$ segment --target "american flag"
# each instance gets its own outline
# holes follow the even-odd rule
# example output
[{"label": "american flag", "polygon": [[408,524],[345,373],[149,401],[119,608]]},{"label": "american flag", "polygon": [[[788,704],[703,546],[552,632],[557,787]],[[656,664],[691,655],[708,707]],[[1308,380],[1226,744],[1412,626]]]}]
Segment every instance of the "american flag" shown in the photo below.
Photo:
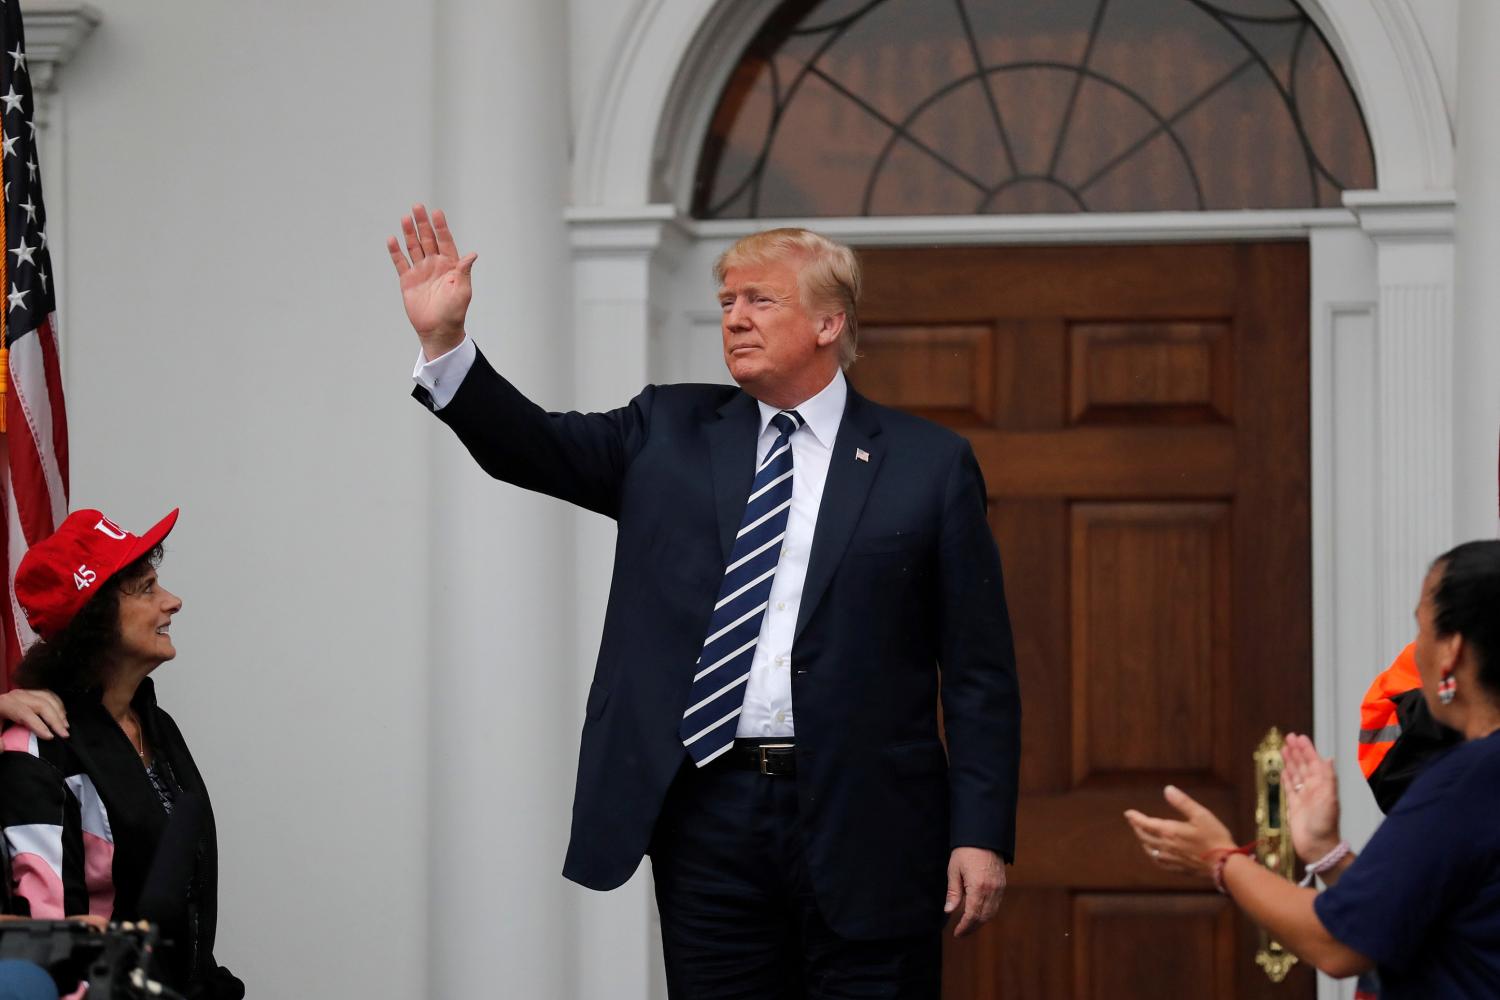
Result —
[{"label": "american flag", "polygon": [[8,353],[1,442],[5,458],[0,463],[0,537],[4,541],[6,598],[0,605],[0,622],[4,645],[0,690],[8,689],[15,664],[33,635],[16,601],[13,582],[16,568],[29,545],[51,534],[66,515],[68,502],[67,432],[56,332],[56,299],[47,240],[37,150],[33,97],[18,0],[0,0],[0,140],[3,144],[3,210],[0,214],[0,241],[5,249],[0,267],[0,293],[4,294],[1,359]]}]

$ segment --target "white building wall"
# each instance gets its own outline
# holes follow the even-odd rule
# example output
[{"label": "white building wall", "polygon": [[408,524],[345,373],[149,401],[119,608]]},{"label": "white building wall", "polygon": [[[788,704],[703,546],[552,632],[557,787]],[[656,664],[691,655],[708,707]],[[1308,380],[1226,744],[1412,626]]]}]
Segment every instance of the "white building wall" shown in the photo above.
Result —
[{"label": "white building wall", "polygon": [[217,800],[222,858],[221,957],[263,997],[574,996],[577,890],[560,879],[577,742],[580,662],[592,663],[597,629],[574,629],[572,519],[554,504],[498,487],[480,474],[451,435],[408,398],[415,342],[404,320],[383,240],[416,198],[447,207],[463,245],[482,250],[472,328],[493,359],[541,400],[566,406],[572,389],[568,259],[564,224],[568,155],[568,25],[565,6],[455,0],[241,4],[99,0],[100,25],[59,73],[45,148],[54,226],[76,498],[141,528],[174,503],[185,509],[164,573],[187,602],[176,633],[182,655],[159,675],[163,700],[183,724]]},{"label": "white building wall", "polygon": [[[430,997],[458,1000],[481,997],[558,998],[577,996],[575,902],[585,892],[561,879],[583,703],[577,662],[592,662],[598,631],[577,622],[571,513],[560,503],[488,481],[449,431],[419,410],[406,416],[428,430],[432,498],[426,527],[432,550],[424,586],[432,609],[429,852]],[[572,403],[568,254],[562,215],[567,198],[567,15],[563,5],[521,0],[437,0],[433,118],[434,200],[447,208],[461,248],[478,251],[468,329],[494,365],[543,405],[564,409]],[[416,342],[398,312],[390,312],[382,327],[396,331],[410,366]]]},{"label": "white building wall", "polygon": [[1419,27],[1438,79],[1450,123],[1456,123],[1459,62],[1460,17],[1462,8],[1472,0],[1399,0],[1406,5]]},{"label": "white building wall", "polygon": [[1460,35],[1457,177],[1454,379],[1455,436],[1454,441],[1455,541],[1495,536],[1500,529],[1500,514],[1497,510],[1496,455],[1500,434],[1500,126],[1492,102],[1500,81],[1500,5],[1486,0],[1465,0]]},{"label": "white building wall", "polygon": [[65,212],[62,321],[75,505],[98,505],[138,531],[174,504],[184,509],[163,568],[164,581],[186,600],[174,632],[180,656],[158,673],[160,696],[186,733],[214,797],[221,840],[220,959],[248,981],[252,997],[423,997],[427,972],[428,552],[430,422],[406,396],[413,351],[382,244],[404,205],[433,186],[433,154],[421,124],[431,119],[433,43],[429,4],[390,1],[225,3],[95,0],[103,22],[58,75],[63,163],[49,167],[48,203]]}]

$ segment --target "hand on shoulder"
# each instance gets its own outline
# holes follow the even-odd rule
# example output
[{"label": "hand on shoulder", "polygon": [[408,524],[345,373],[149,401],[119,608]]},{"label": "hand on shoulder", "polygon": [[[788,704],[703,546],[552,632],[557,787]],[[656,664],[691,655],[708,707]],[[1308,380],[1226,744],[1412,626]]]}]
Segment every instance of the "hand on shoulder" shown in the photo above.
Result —
[{"label": "hand on shoulder", "polygon": [[51,739],[55,735],[66,738],[69,734],[66,712],[61,699],[51,691],[39,689],[35,690],[18,688],[0,695],[0,719],[22,726],[42,739]]}]

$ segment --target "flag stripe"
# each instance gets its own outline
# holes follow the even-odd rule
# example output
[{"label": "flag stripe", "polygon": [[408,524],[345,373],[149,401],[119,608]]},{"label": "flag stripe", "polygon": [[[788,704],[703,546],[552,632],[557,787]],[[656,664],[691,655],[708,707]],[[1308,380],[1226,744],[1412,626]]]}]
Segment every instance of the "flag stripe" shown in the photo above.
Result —
[{"label": "flag stripe", "polygon": [[[25,425],[30,431],[36,466],[44,482],[46,496],[45,517],[37,519],[43,530],[38,534],[31,534],[31,516],[26,509],[28,498],[18,492],[18,499],[22,504],[22,519],[28,530],[27,540],[30,545],[51,534],[66,515],[66,490],[54,446],[53,405],[47,379],[43,334],[46,328],[45,322],[35,336],[29,336],[14,344],[10,350],[11,387],[13,396],[25,416]],[[22,429],[10,423],[9,432],[13,434]]]},{"label": "flag stripe", "polygon": [[[22,647],[21,636],[16,623],[24,621],[14,595],[13,574],[8,574],[6,585],[6,599],[0,602],[0,628],[5,633],[0,647],[3,651],[4,659],[0,664],[0,689],[8,689],[14,666],[19,660]],[[12,541],[21,538],[18,525],[12,527],[10,514],[15,508],[11,497],[9,463],[4,457],[6,450],[4,436],[0,436],[0,461],[0,533],[3,537],[3,553],[7,570],[18,562],[19,556],[13,548]],[[24,543],[19,551],[24,552]]]},{"label": "flag stripe", "polygon": [[62,488],[59,498],[62,502],[59,521],[66,516],[67,508],[66,498],[70,495],[68,431],[62,379],[60,368],[60,352],[56,316],[52,313],[36,331],[41,344],[47,394],[51,410],[52,440],[54,461]]},{"label": "flag stripe", "polygon": [[[48,484],[35,439],[13,382],[5,398],[7,430],[6,434],[11,477],[10,499],[13,519],[19,524],[21,545],[27,546],[50,533],[52,525],[52,501],[47,489]],[[14,564],[8,568],[12,577],[16,568]],[[14,380],[14,365],[11,376]]]},{"label": "flag stripe", "polygon": [[[2,609],[6,622],[6,635],[7,665],[12,668],[19,659],[20,653],[34,641],[35,637],[16,599],[14,588],[14,571],[8,574],[6,586],[6,600]],[[7,565],[11,567],[17,566],[28,547],[16,514],[17,507],[11,487],[10,471],[8,467],[4,470],[5,488],[0,500],[5,506],[4,524],[5,528]],[[6,680],[9,687],[9,670]]]},{"label": "flag stripe", "polygon": [[3,446],[0,528],[6,562],[5,598],[0,601],[0,626],[4,632],[4,661],[0,676],[0,691],[8,687],[21,651],[35,639],[14,598],[14,574],[28,546],[51,534],[67,513],[69,481],[68,442],[56,312],[56,290],[47,238],[36,137],[31,75],[26,59],[24,32],[19,3],[0,3],[0,92],[7,96],[6,106],[0,113],[0,129],[7,155],[0,157],[0,230],[5,236],[0,248],[0,306],[8,355],[4,404],[6,424]]}]

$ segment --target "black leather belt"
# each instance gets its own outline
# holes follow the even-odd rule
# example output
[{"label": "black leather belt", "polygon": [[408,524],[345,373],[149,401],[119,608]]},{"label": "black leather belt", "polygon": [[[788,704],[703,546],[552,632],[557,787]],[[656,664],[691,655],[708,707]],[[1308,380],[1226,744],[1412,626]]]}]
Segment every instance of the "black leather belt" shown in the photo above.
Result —
[{"label": "black leather belt", "polygon": [[795,742],[789,738],[774,739],[736,739],[734,745],[713,762],[713,766],[756,771],[767,776],[796,776]]}]

